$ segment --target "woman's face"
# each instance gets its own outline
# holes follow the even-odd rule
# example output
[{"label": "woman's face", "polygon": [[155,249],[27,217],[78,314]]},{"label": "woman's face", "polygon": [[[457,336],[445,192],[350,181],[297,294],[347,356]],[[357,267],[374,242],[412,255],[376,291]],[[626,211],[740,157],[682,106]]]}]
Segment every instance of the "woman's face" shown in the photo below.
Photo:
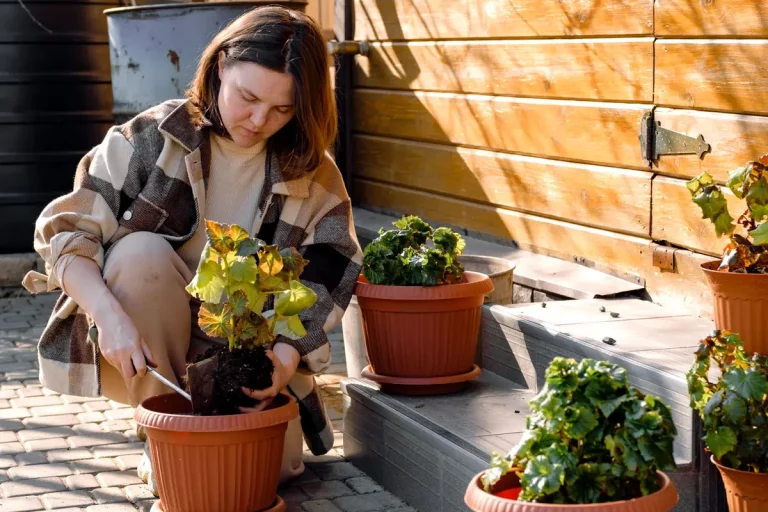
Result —
[{"label": "woman's face", "polygon": [[223,66],[223,53],[219,60],[219,76],[221,83],[218,100],[219,111],[225,128],[237,145],[244,148],[251,147],[275,134],[293,118],[295,111],[293,99],[294,83],[292,74],[274,71],[254,63],[246,62],[236,62]]}]

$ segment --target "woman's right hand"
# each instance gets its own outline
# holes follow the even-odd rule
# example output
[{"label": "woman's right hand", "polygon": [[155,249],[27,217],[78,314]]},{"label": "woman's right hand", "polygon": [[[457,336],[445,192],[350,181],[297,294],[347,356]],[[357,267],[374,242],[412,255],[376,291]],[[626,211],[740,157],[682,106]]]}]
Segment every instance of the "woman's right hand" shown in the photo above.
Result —
[{"label": "woman's right hand", "polygon": [[146,375],[146,368],[147,364],[153,367],[157,366],[149,348],[141,336],[130,318],[119,305],[112,307],[94,314],[94,318],[98,331],[98,342],[103,357],[113,366],[118,369],[125,378],[131,378],[137,375],[142,376]]}]

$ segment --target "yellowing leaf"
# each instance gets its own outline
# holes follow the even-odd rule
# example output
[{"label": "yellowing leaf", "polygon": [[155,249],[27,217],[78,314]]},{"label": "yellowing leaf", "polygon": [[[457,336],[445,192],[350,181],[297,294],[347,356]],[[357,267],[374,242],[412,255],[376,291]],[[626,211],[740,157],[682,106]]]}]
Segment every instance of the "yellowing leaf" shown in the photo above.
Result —
[{"label": "yellowing leaf", "polygon": [[221,338],[229,338],[232,333],[232,328],[230,324],[231,316],[231,310],[227,305],[203,304],[199,312],[198,323],[201,329],[209,336]]},{"label": "yellowing leaf", "polygon": [[314,291],[298,281],[295,280],[290,283],[290,289],[284,291],[276,296],[275,303],[275,310],[278,314],[288,316],[297,314],[303,310],[313,306],[317,299],[317,295]]},{"label": "yellowing leaf", "polygon": [[258,275],[258,270],[254,256],[238,256],[233,252],[227,255],[227,263],[229,266],[229,271],[232,282],[238,282],[255,283]]},{"label": "yellowing leaf", "polygon": [[283,267],[283,262],[277,246],[275,245],[267,245],[258,255],[259,262],[258,266],[260,271],[270,276],[273,276],[279,273]]},{"label": "yellowing leaf", "polygon": [[290,271],[293,275],[293,277],[298,277],[303,271],[309,261],[304,259],[300,253],[295,248],[291,247],[281,250],[280,253],[284,265],[283,272]]},{"label": "yellowing leaf", "polygon": [[202,301],[208,303],[220,303],[225,285],[223,272],[218,263],[209,260],[202,263],[195,276],[186,289],[191,295],[198,297]]},{"label": "yellowing leaf", "polygon": [[306,330],[298,316],[294,315],[295,316],[278,316],[275,326],[273,330],[276,335],[281,335],[291,339],[296,340],[305,337],[307,334]]},{"label": "yellowing leaf", "polygon": [[233,250],[243,241],[249,238],[246,230],[238,225],[233,225],[221,224],[210,220],[206,220],[206,230],[207,238],[216,251],[223,254]]}]

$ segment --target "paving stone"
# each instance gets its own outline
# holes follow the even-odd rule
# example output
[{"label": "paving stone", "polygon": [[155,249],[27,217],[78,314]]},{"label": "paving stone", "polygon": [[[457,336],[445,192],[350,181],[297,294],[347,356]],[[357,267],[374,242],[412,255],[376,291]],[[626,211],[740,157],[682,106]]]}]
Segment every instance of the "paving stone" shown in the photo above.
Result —
[{"label": "paving stone", "polygon": [[124,443],[112,445],[99,446],[93,448],[93,455],[95,458],[116,457],[134,454],[143,454],[144,443],[139,442],[137,443]]},{"label": "paving stone", "polygon": [[81,435],[104,432],[99,423],[86,423],[73,426],[72,429],[75,433],[75,435]]},{"label": "paving stone", "polygon": [[132,409],[132,407],[128,404],[117,402],[113,400],[109,400],[109,404],[111,405],[113,409]]},{"label": "paving stone", "polygon": [[96,477],[102,487],[123,487],[144,483],[137,475],[136,471],[120,471],[118,472],[107,472],[98,474]]},{"label": "paving stone", "polygon": [[287,503],[301,503],[310,499],[300,488],[291,486],[293,487],[279,488],[278,491],[278,495]]},{"label": "paving stone", "polygon": [[[28,362],[14,362],[12,363],[4,363],[0,364],[0,373],[8,373],[16,371],[23,371],[28,370],[34,367]],[[2,323],[0,320],[0,329],[2,329]]]},{"label": "paving stone", "polygon": [[73,429],[69,427],[54,427],[50,428],[47,428],[31,430],[23,430],[18,433],[18,437],[21,442],[35,441],[36,440],[45,439],[62,438],[76,435]]},{"label": "paving stone", "polygon": [[109,420],[118,420],[123,419],[125,420],[132,419],[134,415],[134,410],[131,408],[126,408],[124,409],[120,409],[108,411],[105,411],[104,414]]},{"label": "paving stone", "polygon": [[0,500],[0,511],[5,512],[35,512],[43,509],[43,503],[36,497],[19,497]]},{"label": "paving stone", "polygon": [[316,482],[309,482],[301,485],[302,490],[308,494],[313,499],[331,499],[339,497],[352,495],[355,493],[342,482],[334,481],[320,481]]},{"label": "paving stone", "polygon": [[66,440],[72,448],[89,447],[125,442],[125,438],[121,433],[100,431],[99,433],[93,433],[86,435],[70,437]]},{"label": "paving stone", "polygon": [[113,459],[106,458],[102,459],[95,459],[90,459],[74,461],[71,464],[75,473],[79,474],[94,473],[99,473],[109,471],[114,471],[118,468]]},{"label": "paving stone", "polygon": [[136,505],[137,506],[139,511],[142,512],[150,512],[154,504],[160,500],[156,498],[155,499],[149,500],[145,500],[137,502]]},{"label": "paving stone", "polygon": [[91,489],[100,487],[100,484],[92,474],[79,474],[66,477],[65,480],[65,484],[69,490],[78,490]]},{"label": "paving stone", "polygon": [[0,444],[3,444],[17,441],[17,437],[15,432],[5,431],[0,431]]},{"label": "paving stone", "polygon": [[78,403],[99,402],[107,402],[108,400],[102,397],[89,397],[69,395],[61,395],[64,402],[68,404]]},{"label": "paving stone", "polygon": [[289,483],[292,486],[297,486],[304,483],[309,482],[315,482],[320,480],[315,473],[308,467],[305,466],[304,472],[300,475],[291,479]]},{"label": "paving stone", "polygon": [[60,464],[45,464],[21,466],[11,468],[8,472],[9,476],[15,481],[30,479],[50,477],[56,477],[72,475],[72,470],[68,465],[59,463]]},{"label": "paving stone", "polygon": [[5,399],[11,399],[16,398],[19,396],[16,390],[6,389],[8,390],[0,390],[0,398]]},{"label": "paving stone", "polygon": [[99,423],[107,420],[102,412],[85,412],[77,415],[78,420],[82,423]]},{"label": "paving stone", "polygon": [[9,478],[7,474],[7,471],[3,470],[0,470],[0,483],[2,483],[9,480]]},{"label": "paving stone", "polygon": [[128,499],[121,488],[99,488],[91,491],[91,494],[98,504],[127,503]]},{"label": "paving stone", "polygon": [[42,439],[33,441],[29,441],[24,444],[25,449],[28,451],[45,451],[67,449],[69,446],[65,438],[54,438],[52,439]]},{"label": "paving stone", "polygon": [[405,504],[393,495],[387,492],[379,492],[370,494],[341,497],[334,500],[332,502],[345,512],[369,512],[388,509],[396,507],[400,507]]},{"label": "paving stone", "polygon": [[126,487],[123,489],[128,500],[134,503],[143,500],[156,498],[145,483],[140,485],[134,485]]},{"label": "paving stone", "polygon": [[133,505],[126,503],[119,503],[117,504],[94,505],[87,508],[85,512],[137,512]]},{"label": "paving stone", "polygon": [[90,402],[83,405],[86,410],[90,412],[99,412],[104,411],[111,410],[111,407],[108,402],[104,401],[99,401],[97,402]]},{"label": "paving stone", "polygon": [[24,425],[28,428],[34,429],[37,428],[46,428],[58,426],[72,426],[80,423],[76,416],[72,414],[65,415],[30,418],[23,420]]},{"label": "paving stone", "polygon": [[133,454],[135,455],[129,455],[117,457],[115,460],[116,465],[123,471],[134,469],[136,469],[143,455]]},{"label": "paving stone", "polygon": [[32,416],[29,410],[25,408],[12,408],[10,409],[4,409],[0,410],[0,419],[17,419],[26,418]]},{"label": "paving stone", "polygon": [[9,442],[0,444],[0,455],[14,455],[20,453],[24,453],[25,451],[24,447],[18,442]]},{"label": "paving stone", "polygon": [[65,415],[83,413],[84,411],[83,407],[78,404],[65,404],[63,405],[41,407],[33,407],[31,410],[32,414],[37,417],[52,416]]},{"label": "paving stone", "polygon": [[417,510],[411,507],[397,507],[399,508],[388,509],[387,512],[418,512]]},{"label": "paving stone", "polygon": [[45,454],[40,452],[29,452],[27,453],[19,454],[15,456],[16,462],[18,466],[34,465],[41,464],[45,464],[49,462]]},{"label": "paving stone", "polygon": [[356,477],[364,476],[364,473],[348,462],[332,462],[334,463],[311,464],[309,466],[316,475],[322,480],[343,480]]},{"label": "paving stone", "polygon": [[51,462],[62,462],[93,458],[93,456],[89,450],[84,448],[78,448],[80,449],[60,450],[51,451],[47,453],[48,460]]},{"label": "paving stone", "polygon": [[130,430],[121,433],[124,437],[125,440],[129,442],[139,442],[139,439],[135,430]]},{"label": "paving stone", "polygon": [[55,509],[67,507],[80,507],[94,504],[93,499],[84,491],[64,491],[66,492],[61,492],[46,494],[42,496],[42,501],[47,509]]},{"label": "paving stone", "polygon": [[10,408],[11,406],[9,401],[5,399],[0,399],[0,409]]},{"label": "paving stone", "polygon": [[62,479],[58,477],[48,477],[44,478],[18,481],[11,481],[0,484],[0,492],[4,497],[9,498],[20,496],[33,495],[38,495],[46,493],[67,490]]},{"label": "paving stone", "polygon": [[301,504],[302,509],[307,512],[341,512],[339,508],[337,507],[331,502],[327,500],[318,500],[314,501],[307,501]]},{"label": "paving stone", "polygon": [[0,431],[15,432],[24,429],[25,427],[21,420],[17,419],[0,419]]},{"label": "paving stone", "polygon": [[368,477],[357,477],[345,481],[345,484],[352,488],[356,492],[359,494],[367,494],[375,492],[379,492],[383,490],[374,480]]},{"label": "paving stone", "polygon": [[125,431],[134,429],[136,427],[130,421],[126,420],[110,420],[102,423],[100,425],[101,428],[106,431]]},{"label": "paving stone", "polygon": [[17,465],[17,464],[13,456],[7,455],[3,455],[5,456],[0,456],[0,469],[6,469]]},{"label": "paving stone", "polygon": [[0,385],[0,389],[6,390],[9,389],[17,390],[26,387],[20,382],[22,381],[8,381],[1,384]]},{"label": "paving stone", "polygon": [[[62,401],[59,396],[35,396],[37,397],[10,399],[10,401],[13,407],[22,408],[26,407],[29,408],[47,406],[61,405]],[[42,395],[42,391],[40,389],[40,394]]]}]

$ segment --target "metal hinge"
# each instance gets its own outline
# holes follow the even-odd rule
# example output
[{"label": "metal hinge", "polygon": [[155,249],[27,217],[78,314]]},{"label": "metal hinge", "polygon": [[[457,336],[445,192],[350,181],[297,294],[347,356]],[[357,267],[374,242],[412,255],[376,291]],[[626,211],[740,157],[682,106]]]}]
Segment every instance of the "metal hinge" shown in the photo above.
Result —
[{"label": "metal hinge", "polygon": [[651,162],[657,162],[660,156],[666,155],[697,154],[701,159],[712,147],[706,142],[701,134],[695,138],[661,127],[659,122],[654,120],[653,112],[647,112],[643,117],[641,123],[641,132],[639,138],[641,145],[641,153],[643,158]]},{"label": "metal hinge", "polygon": [[677,249],[671,247],[659,245],[654,245],[652,256],[653,266],[667,272],[674,272],[675,268],[675,254]]},{"label": "metal hinge", "polygon": [[327,42],[328,54],[335,55],[360,55],[367,56],[370,50],[370,45],[368,41],[354,41],[346,40],[342,41],[332,40]]}]

